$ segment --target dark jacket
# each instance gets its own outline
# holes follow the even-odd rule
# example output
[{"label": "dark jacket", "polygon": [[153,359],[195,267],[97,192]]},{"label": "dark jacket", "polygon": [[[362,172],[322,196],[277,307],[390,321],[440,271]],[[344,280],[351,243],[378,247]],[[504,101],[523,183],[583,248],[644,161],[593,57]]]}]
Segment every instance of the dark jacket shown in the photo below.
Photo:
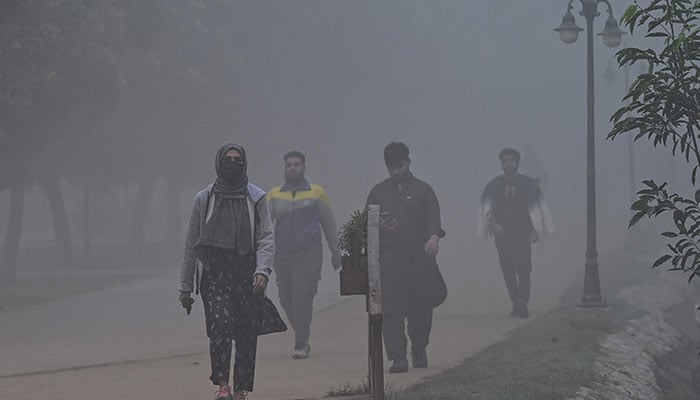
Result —
[{"label": "dark jacket", "polygon": [[441,225],[439,203],[431,185],[411,175],[399,191],[398,185],[390,178],[377,184],[368,195],[367,204],[379,204],[381,213],[388,213],[399,222],[393,231],[380,231],[380,263],[383,309],[385,314],[407,315],[411,310],[435,307],[443,302],[448,292],[434,257],[427,257],[423,247],[432,234],[442,238],[445,234]]}]

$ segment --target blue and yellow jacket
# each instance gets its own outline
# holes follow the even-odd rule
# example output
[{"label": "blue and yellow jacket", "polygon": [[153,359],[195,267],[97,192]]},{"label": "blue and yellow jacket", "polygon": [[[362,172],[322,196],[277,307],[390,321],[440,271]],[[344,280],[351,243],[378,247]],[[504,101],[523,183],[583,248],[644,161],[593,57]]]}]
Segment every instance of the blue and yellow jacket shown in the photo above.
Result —
[{"label": "blue and yellow jacket", "polygon": [[337,252],[337,230],[335,221],[332,214],[330,200],[323,188],[304,180],[302,184],[293,191],[287,184],[276,187],[270,190],[267,196],[271,216],[275,226],[275,233],[276,253],[282,255],[296,255],[321,246],[321,231],[322,229],[332,253]]}]

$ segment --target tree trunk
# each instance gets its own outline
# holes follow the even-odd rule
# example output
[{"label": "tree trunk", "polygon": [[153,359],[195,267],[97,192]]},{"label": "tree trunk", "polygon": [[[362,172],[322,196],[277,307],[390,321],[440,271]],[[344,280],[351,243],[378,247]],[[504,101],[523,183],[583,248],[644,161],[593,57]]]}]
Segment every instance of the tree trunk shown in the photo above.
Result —
[{"label": "tree trunk", "polygon": [[83,197],[82,201],[83,215],[83,235],[84,259],[85,267],[90,267],[91,255],[91,240],[90,217],[90,192],[88,186],[83,186]]},{"label": "tree trunk", "polygon": [[65,203],[60,186],[59,182],[57,178],[47,178],[43,183],[44,189],[49,200],[52,216],[57,254],[57,259],[59,268],[64,269],[69,268],[74,266],[74,261],[70,228]]},{"label": "tree trunk", "polygon": [[145,239],[145,230],[147,214],[149,205],[152,198],[154,183],[153,178],[148,178],[139,183],[138,189],[133,207],[130,231],[129,246],[135,257],[141,258]]},{"label": "tree trunk", "polygon": [[180,197],[182,190],[182,186],[175,180],[168,179],[166,183],[167,187],[166,192],[166,243],[170,248],[175,248],[181,245],[183,240],[182,235],[182,226],[180,212]]},{"label": "tree trunk", "polygon": [[24,209],[25,188],[23,181],[10,186],[11,196],[9,212],[9,217],[2,254],[0,258],[0,286],[8,286],[13,285],[16,279],[16,275],[20,241],[22,233],[22,224]]}]

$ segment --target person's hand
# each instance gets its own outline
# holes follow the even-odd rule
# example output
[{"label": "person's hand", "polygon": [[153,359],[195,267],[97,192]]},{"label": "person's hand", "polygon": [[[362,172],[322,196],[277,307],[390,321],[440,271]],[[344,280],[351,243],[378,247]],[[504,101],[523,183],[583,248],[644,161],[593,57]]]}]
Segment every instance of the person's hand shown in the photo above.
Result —
[{"label": "person's hand", "polygon": [[538,241],[539,237],[536,231],[532,230],[530,233],[530,238],[529,236],[530,242],[531,243],[535,243]]},{"label": "person's hand", "polygon": [[332,253],[331,262],[332,266],[335,271],[338,271],[341,267],[341,257],[340,252],[335,251]]},{"label": "person's hand", "polygon": [[424,247],[425,252],[429,257],[433,257],[437,255],[439,251],[439,237],[436,235],[432,235],[431,237],[426,243]]},{"label": "person's hand", "polygon": [[398,225],[398,220],[397,222],[396,218],[390,216],[384,217],[380,215],[379,223],[380,227],[380,230],[385,231],[391,231],[395,229]]},{"label": "person's hand", "polygon": [[267,287],[268,279],[265,275],[261,274],[255,274],[254,276],[254,280],[253,289],[256,294],[262,293],[266,288]]},{"label": "person's hand", "polygon": [[493,232],[495,236],[501,236],[504,234],[504,230],[502,226],[501,225],[496,223],[496,224],[493,225]]},{"label": "person's hand", "polygon": [[192,305],[193,305],[195,301],[191,298],[191,294],[188,292],[180,292],[179,296],[179,300],[181,304],[182,307],[186,310],[188,315],[191,313]]}]

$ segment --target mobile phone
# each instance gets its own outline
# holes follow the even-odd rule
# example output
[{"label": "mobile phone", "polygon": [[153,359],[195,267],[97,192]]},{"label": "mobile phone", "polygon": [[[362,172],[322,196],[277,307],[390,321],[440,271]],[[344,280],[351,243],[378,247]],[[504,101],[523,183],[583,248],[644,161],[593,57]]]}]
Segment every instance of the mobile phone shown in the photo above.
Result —
[{"label": "mobile phone", "polygon": [[190,315],[192,310],[192,306],[195,302],[194,299],[190,298],[189,298],[186,305],[186,309],[187,315]]},{"label": "mobile phone", "polygon": [[388,222],[395,220],[395,219],[391,214],[391,213],[387,211],[388,212],[382,212],[380,213],[380,217],[383,221]]}]

